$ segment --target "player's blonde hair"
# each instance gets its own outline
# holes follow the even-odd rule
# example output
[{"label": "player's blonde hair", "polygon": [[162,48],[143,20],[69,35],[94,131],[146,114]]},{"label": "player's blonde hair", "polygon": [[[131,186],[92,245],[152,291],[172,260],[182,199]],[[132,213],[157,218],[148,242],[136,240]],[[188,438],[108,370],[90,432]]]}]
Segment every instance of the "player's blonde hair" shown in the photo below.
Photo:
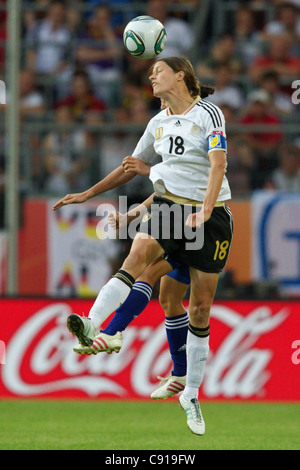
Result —
[{"label": "player's blonde hair", "polygon": [[198,79],[196,75],[193,67],[190,61],[183,57],[164,57],[162,58],[158,58],[152,66],[150,70],[150,75],[151,75],[155,63],[162,61],[166,63],[176,73],[183,71],[185,75],[184,78],[185,83],[190,94],[194,98],[200,95],[201,98],[205,98],[210,95],[214,93],[214,88],[210,86],[201,84]]}]

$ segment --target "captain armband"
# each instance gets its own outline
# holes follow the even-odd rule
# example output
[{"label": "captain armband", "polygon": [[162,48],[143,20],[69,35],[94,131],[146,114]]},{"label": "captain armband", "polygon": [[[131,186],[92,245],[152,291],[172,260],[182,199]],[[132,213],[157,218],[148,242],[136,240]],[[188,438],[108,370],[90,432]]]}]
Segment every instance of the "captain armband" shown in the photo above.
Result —
[{"label": "captain armband", "polygon": [[223,135],[219,134],[213,134],[208,137],[208,152],[212,150],[225,150],[227,153],[227,144],[226,139]]}]

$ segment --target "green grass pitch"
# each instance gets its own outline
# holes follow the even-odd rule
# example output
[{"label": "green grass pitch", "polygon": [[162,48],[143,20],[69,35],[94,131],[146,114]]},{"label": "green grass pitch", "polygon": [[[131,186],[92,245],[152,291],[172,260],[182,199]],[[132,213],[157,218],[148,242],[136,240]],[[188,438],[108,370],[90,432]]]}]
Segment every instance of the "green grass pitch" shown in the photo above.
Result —
[{"label": "green grass pitch", "polygon": [[206,434],[200,437],[192,434],[187,427],[185,414],[175,400],[167,401],[111,401],[93,400],[89,401],[15,400],[0,400],[0,450],[171,450],[295,450],[300,449],[299,428],[300,404],[211,402],[205,402],[201,405],[206,424]]}]

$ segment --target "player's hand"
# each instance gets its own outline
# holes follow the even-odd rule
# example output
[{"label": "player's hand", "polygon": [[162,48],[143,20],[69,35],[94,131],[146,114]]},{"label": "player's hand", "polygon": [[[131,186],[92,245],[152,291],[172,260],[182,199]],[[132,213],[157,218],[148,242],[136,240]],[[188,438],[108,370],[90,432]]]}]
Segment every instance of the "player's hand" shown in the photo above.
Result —
[{"label": "player's hand", "polygon": [[193,228],[200,228],[202,224],[209,220],[211,213],[209,212],[204,211],[203,207],[201,210],[193,214],[189,214],[186,221],[186,226]]},{"label": "player's hand", "polygon": [[118,230],[119,228],[127,225],[127,216],[126,214],[122,214],[116,211],[117,212],[110,212],[108,215],[108,221],[110,225],[114,230]]},{"label": "player's hand", "polygon": [[85,193],[84,192],[82,193],[78,193],[68,194],[58,201],[52,208],[54,210],[60,209],[62,206],[70,204],[78,203],[82,203],[86,201],[87,199],[87,197]]},{"label": "player's hand", "polygon": [[123,159],[122,165],[125,173],[131,172],[135,172],[135,173],[140,175],[147,176],[150,174],[150,167],[144,163],[141,159],[130,156],[128,156]]}]

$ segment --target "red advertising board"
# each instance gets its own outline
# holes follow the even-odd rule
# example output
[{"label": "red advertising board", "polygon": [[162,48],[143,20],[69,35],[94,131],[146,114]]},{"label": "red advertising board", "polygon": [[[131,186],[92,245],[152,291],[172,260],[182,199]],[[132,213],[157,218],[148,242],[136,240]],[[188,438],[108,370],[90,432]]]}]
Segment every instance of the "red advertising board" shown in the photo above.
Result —
[{"label": "red advertising board", "polygon": [[[172,366],[166,338],[163,311],[157,301],[151,301],[145,311],[133,321],[123,334],[123,346],[119,354],[101,353],[95,356],[79,356],[71,350],[77,341],[66,328],[66,317],[73,312],[87,314],[93,301],[82,300],[0,299],[1,321],[0,339],[1,343],[0,380],[0,397],[107,398],[132,399],[148,398],[158,383],[157,376],[168,376]],[[215,303],[212,309],[211,320],[210,351],[204,380],[199,395],[200,399],[269,400],[300,400],[300,304],[295,302],[228,301]]]}]

